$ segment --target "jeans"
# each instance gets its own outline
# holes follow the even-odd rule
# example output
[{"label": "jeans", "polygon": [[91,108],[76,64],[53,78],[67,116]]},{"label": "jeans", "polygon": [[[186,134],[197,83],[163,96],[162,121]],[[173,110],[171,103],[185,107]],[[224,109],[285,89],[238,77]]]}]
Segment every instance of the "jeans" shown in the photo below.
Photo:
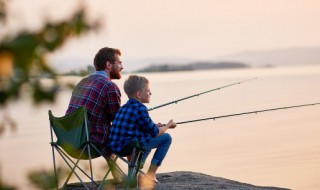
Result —
[{"label": "jeans", "polygon": [[156,150],[151,161],[151,164],[156,166],[160,166],[168,151],[172,141],[171,136],[167,133],[163,133],[163,134],[155,138],[152,138],[151,141],[143,146],[144,150],[145,150],[142,156],[142,164],[144,163],[148,155],[150,154],[151,150],[152,149],[156,148]]}]

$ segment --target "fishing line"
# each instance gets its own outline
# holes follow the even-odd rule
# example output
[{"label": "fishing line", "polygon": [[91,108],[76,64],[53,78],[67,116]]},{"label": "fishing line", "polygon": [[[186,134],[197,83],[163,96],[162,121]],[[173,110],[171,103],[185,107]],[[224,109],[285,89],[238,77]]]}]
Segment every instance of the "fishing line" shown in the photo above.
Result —
[{"label": "fishing line", "polygon": [[264,112],[274,111],[279,110],[288,109],[302,107],[312,106],[319,105],[320,103],[313,103],[309,104],[295,105],[294,106],[280,107],[268,109],[252,111],[248,112],[237,113],[233,114],[219,116],[204,118],[192,120],[180,122],[176,122],[177,126],[179,124],[184,124],[189,123],[202,121],[209,120],[214,120],[222,118],[232,117],[236,116],[252,114],[256,114]]},{"label": "fishing line", "polygon": [[224,88],[231,87],[229,86],[239,85],[243,83],[257,79],[258,78],[254,78],[250,79],[234,83],[220,87],[216,88],[206,91],[189,96],[179,99],[166,103],[153,107],[149,108],[148,111],[150,111],[166,106],[173,104],[176,104],[181,101],[186,100],[191,98],[200,96],[200,95],[215,91],[220,90]]}]

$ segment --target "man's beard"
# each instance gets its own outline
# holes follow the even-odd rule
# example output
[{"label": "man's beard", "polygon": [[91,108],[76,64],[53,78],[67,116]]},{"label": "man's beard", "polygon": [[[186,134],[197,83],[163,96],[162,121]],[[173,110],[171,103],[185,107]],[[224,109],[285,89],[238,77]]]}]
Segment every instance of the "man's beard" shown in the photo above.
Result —
[{"label": "man's beard", "polygon": [[120,79],[121,78],[121,74],[120,71],[116,71],[113,69],[111,69],[110,74],[110,78],[113,79]]}]

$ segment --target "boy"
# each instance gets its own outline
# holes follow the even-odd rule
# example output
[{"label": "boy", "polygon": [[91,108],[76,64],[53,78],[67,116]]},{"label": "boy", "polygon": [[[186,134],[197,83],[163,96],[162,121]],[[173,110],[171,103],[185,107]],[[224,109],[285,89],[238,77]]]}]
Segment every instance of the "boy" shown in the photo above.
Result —
[{"label": "boy", "polygon": [[142,147],[145,151],[142,157],[142,162],[143,164],[152,149],[156,148],[155,154],[154,154],[149,168],[147,174],[150,178],[156,180],[155,175],[158,168],[161,164],[171,144],[171,136],[167,133],[164,132],[170,128],[175,128],[176,126],[175,122],[171,119],[166,125],[162,124],[155,124],[151,119],[148,113],[148,108],[142,103],[149,103],[150,101],[151,92],[149,86],[149,81],[144,77],[135,75],[131,75],[124,83],[124,90],[129,99],[126,104],[123,105],[117,113],[110,129],[108,145],[114,153],[118,153],[134,140],[137,139]]}]

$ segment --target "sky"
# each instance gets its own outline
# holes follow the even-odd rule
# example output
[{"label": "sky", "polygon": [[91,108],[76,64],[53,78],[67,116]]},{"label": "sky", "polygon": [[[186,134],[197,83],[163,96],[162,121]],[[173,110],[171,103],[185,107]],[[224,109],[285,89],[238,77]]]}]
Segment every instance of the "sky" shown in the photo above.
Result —
[{"label": "sky", "polygon": [[53,60],[71,60],[70,66],[77,65],[82,68],[84,63],[90,64],[96,52],[102,47],[115,47],[122,50],[122,60],[127,64],[127,68],[134,68],[145,62],[151,62],[197,60],[212,60],[216,57],[248,51],[277,49],[297,47],[318,47],[320,43],[320,0],[270,0],[266,1],[252,0],[165,0],[158,1],[154,0],[100,0],[88,1],[70,0],[66,1],[56,0],[11,0],[10,7],[12,18],[20,21],[8,26],[12,29],[16,30],[23,27],[33,29],[39,28],[45,19],[56,20],[66,18],[81,2],[86,7],[91,19],[99,19],[104,27],[99,31],[68,42],[65,46],[49,57]]}]

